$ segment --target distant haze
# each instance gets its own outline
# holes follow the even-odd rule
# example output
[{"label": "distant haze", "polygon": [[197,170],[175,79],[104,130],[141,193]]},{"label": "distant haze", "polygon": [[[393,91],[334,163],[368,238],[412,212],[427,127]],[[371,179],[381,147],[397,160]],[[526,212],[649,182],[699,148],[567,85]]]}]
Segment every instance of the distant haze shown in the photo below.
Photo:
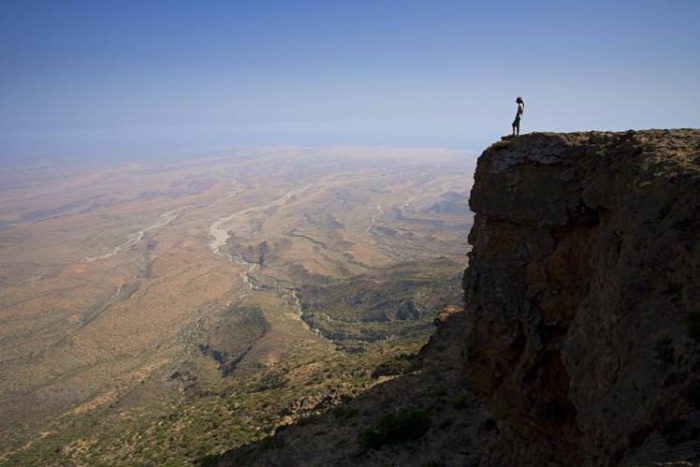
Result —
[{"label": "distant haze", "polygon": [[458,148],[473,147],[480,148],[490,142],[488,138],[463,135],[449,123],[441,126],[431,122],[418,122],[407,124],[366,122],[362,123],[335,123],[315,124],[293,123],[210,125],[193,125],[173,127],[48,131],[19,131],[0,134],[0,163],[20,166],[29,159],[91,157],[109,158],[171,157],[181,152],[200,152],[221,147],[286,145],[303,146],[353,145],[374,146],[378,145]]},{"label": "distant haze", "polygon": [[0,21],[0,157],[52,157],[60,154],[81,153],[102,157],[137,151],[150,153],[188,146],[293,144],[302,145],[352,144],[448,147],[475,151],[510,131],[515,96],[522,95],[526,102],[523,131],[615,130],[696,126],[700,120],[697,47],[700,42],[700,3],[695,0],[554,2],[372,1],[328,1],[190,2],[180,1],[118,2],[20,1],[4,1]]}]

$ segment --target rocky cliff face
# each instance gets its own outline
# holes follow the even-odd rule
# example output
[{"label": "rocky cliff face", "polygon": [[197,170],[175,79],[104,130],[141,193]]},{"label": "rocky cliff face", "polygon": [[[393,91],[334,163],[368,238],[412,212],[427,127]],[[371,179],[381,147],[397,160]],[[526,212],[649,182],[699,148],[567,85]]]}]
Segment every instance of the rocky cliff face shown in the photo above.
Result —
[{"label": "rocky cliff face", "polygon": [[649,465],[655,462],[700,461],[700,246],[700,129],[614,133],[532,134],[496,143],[484,152],[478,163],[470,204],[477,217],[469,238],[473,248],[464,281],[468,327],[463,365],[468,387],[484,401],[496,417],[501,435],[510,440],[493,462],[540,465]]}]

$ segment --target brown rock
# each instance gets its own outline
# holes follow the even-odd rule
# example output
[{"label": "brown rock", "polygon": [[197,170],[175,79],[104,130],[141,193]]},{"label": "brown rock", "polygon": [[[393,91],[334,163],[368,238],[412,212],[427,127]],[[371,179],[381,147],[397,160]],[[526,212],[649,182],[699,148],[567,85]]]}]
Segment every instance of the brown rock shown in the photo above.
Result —
[{"label": "brown rock", "polygon": [[464,369],[468,385],[494,412],[503,435],[514,442],[499,455],[512,465],[636,465],[653,462],[700,461],[700,345],[700,285],[700,248],[696,233],[700,227],[700,130],[658,130],[641,132],[552,134],[536,133],[496,143],[481,154],[469,205],[477,215],[469,237],[473,248],[464,282],[468,326]]}]

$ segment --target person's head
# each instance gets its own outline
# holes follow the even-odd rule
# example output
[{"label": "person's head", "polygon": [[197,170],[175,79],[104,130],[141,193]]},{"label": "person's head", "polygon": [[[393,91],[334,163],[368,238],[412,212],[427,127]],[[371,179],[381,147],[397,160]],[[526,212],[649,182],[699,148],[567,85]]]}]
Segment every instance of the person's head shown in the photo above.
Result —
[{"label": "person's head", "polygon": [[524,102],[522,98],[523,97],[517,97],[516,99],[516,103],[520,104],[524,104]]}]

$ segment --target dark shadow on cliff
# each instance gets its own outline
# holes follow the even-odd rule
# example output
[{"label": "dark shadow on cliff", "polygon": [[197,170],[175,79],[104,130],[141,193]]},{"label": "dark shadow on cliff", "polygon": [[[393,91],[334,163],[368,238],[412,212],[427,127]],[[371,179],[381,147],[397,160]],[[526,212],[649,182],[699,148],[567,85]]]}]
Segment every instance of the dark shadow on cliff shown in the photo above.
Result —
[{"label": "dark shadow on cliff", "polygon": [[619,132],[533,133],[494,144],[480,156],[469,202],[476,218],[468,239],[473,248],[464,288],[468,308],[472,310],[464,366],[471,388],[493,410],[503,434],[525,439],[525,449],[509,449],[534,466],[534,456],[571,465],[617,466],[658,465],[697,465],[700,460],[700,416],[698,400],[700,349],[693,324],[698,313],[700,250],[697,235],[700,218],[700,130],[680,129]]}]

